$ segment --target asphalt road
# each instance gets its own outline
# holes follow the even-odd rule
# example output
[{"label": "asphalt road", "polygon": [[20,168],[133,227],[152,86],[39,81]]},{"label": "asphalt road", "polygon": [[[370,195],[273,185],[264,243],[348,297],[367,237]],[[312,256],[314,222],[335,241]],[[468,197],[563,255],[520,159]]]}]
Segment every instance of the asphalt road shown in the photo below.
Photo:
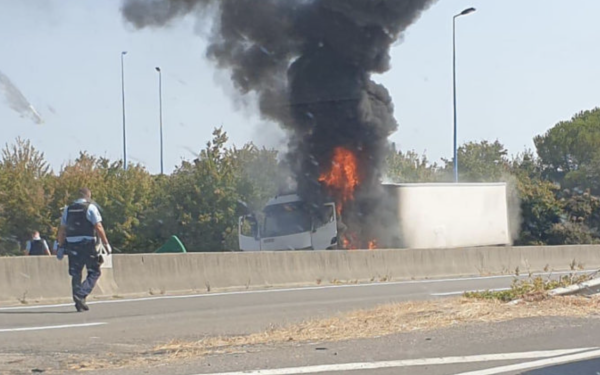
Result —
[{"label": "asphalt road", "polygon": [[[390,375],[487,375],[496,374],[517,375],[598,375],[600,371],[600,351],[598,347],[600,330],[600,319],[544,318],[532,318],[492,324],[475,324],[436,331],[404,333],[380,338],[297,346],[291,344],[254,352],[214,356],[168,369],[174,374],[263,375],[306,374],[329,375],[345,374]],[[317,365],[328,367],[330,371],[318,371]],[[157,369],[145,374],[157,375],[161,372]],[[106,374],[115,375],[119,372],[110,372]]]},{"label": "asphalt road", "polygon": [[[98,301],[90,303],[91,311],[77,314],[72,305],[34,306],[0,308],[0,372],[29,373],[35,369],[64,372],[59,359],[67,355],[101,353],[139,353],[140,348],[148,348],[174,339],[195,340],[210,335],[237,335],[260,331],[274,325],[279,325],[390,302],[436,298],[459,294],[467,290],[500,289],[510,286],[513,277],[499,277],[414,281],[361,285],[346,285],[288,289],[278,289],[180,296],[166,296],[127,300]],[[264,352],[236,356],[211,357],[212,364],[205,361],[178,366],[145,369],[143,373],[166,373],[188,375],[260,369],[271,369],[342,363],[397,361],[412,359],[438,358],[552,350],[572,350],[590,348],[580,352],[561,352],[547,353],[538,358],[535,353],[525,359],[517,358],[493,363],[506,364],[550,358],[567,355],[584,356],[600,347],[600,326],[592,319],[594,327],[590,329],[583,322],[577,340],[569,342],[571,321],[563,321],[559,340],[547,337],[535,342],[505,338],[511,345],[498,346],[497,336],[503,334],[502,330],[489,335],[457,331],[443,334],[452,345],[430,350],[418,346],[419,339],[407,338],[409,345],[393,346],[393,337],[377,339],[371,343],[351,342],[335,345],[350,345],[346,357],[336,354],[334,362],[325,356],[333,352],[331,348],[317,350],[309,347],[280,347],[281,353],[274,352],[270,349]],[[357,369],[357,373],[384,374],[418,373],[427,367],[442,371],[434,373],[444,374],[457,372],[445,372],[486,365],[487,357],[480,357],[474,362],[454,363],[443,372],[441,364],[365,369]],[[513,330],[517,333],[534,329],[538,321]],[[119,370],[115,374],[138,374],[140,370]],[[472,345],[479,339],[488,337],[485,345]],[[322,372],[309,373],[340,373],[334,367]],[[343,372],[356,369],[343,367]],[[302,373],[289,370],[286,374]],[[384,345],[381,349],[373,348],[377,345]]]},{"label": "asphalt road", "polygon": [[[191,374],[226,373],[240,375],[239,369],[272,369],[272,372],[251,372],[245,374],[292,374],[309,373],[322,375],[342,374],[352,370],[357,374],[380,375],[457,375],[519,374],[536,375],[544,374],[563,375],[596,375],[600,370],[600,353],[597,347],[600,330],[600,319],[535,318],[485,325],[475,324],[464,327],[427,332],[406,333],[374,339],[358,340],[336,343],[325,343],[300,347],[288,346],[256,353],[217,356],[181,367],[180,374]],[[308,372],[315,364],[324,365],[334,370]],[[562,364],[569,358],[580,357],[584,359]],[[295,371],[285,372],[280,369],[296,368]]]}]

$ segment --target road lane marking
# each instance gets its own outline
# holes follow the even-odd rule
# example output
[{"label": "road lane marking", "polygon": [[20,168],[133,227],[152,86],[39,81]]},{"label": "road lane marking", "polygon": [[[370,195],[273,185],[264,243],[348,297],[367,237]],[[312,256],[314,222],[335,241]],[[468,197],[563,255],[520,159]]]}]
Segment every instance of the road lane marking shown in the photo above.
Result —
[{"label": "road lane marking", "polygon": [[[583,348],[559,350],[537,351],[514,353],[479,355],[416,359],[389,361],[337,364],[327,365],[319,365],[289,368],[271,369],[267,369],[248,371],[196,374],[197,375],[290,375],[320,373],[362,370],[374,370],[388,368],[392,368],[433,365],[442,365],[479,362],[512,360],[553,357],[597,349],[597,347]],[[466,373],[460,375],[485,375],[477,373]],[[600,353],[600,349],[596,352]]]},{"label": "road lane marking", "polygon": [[452,292],[438,293],[432,293],[429,295],[434,296],[445,296],[462,295],[466,293],[479,292],[487,292],[485,291],[491,292],[502,291],[511,290],[511,288],[497,288],[495,289],[485,289],[479,290],[459,291]]},{"label": "road lane marking", "polygon": [[544,367],[578,361],[579,360],[591,359],[596,357],[600,357],[600,350],[593,351],[560,357],[540,360],[511,365],[502,366],[488,369],[460,373],[454,375],[492,375],[505,373],[515,371]]},{"label": "road lane marking", "polygon": [[[166,299],[177,299],[206,298],[223,296],[256,294],[275,293],[296,292],[333,289],[350,288],[382,287],[389,286],[440,283],[495,279],[514,278],[514,275],[497,275],[493,276],[465,277],[440,279],[411,280],[392,282],[372,283],[337,285],[329,285],[310,287],[284,288],[238,291],[213,293],[209,293],[182,295],[173,295],[110,300],[94,301],[87,302],[87,305],[108,304],[152,301]],[[22,306],[0,307],[0,311],[30,310],[34,309],[68,307],[72,307],[73,303],[65,303],[61,304],[40,305]],[[598,270],[583,270],[581,271],[567,271],[555,272],[533,273],[532,276],[554,275],[575,274],[596,272]]]},{"label": "road lane marking", "polygon": [[[0,311],[27,310],[36,309],[49,308],[68,307],[72,307],[75,305],[72,303],[67,303],[63,304],[58,304],[42,305],[20,306],[6,307],[0,308]],[[86,302],[89,306],[92,302]]]},{"label": "road lane marking", "polygon": [[63,325],[48,326],[32,327],[26,327],[14,328],[0,329],[0,333],[17,332],[27,331],[50,330],[57,329],[76,328],[89,327],[103,325],[108,324],[104,322],[96,322],[94,323],[75,324]]}]

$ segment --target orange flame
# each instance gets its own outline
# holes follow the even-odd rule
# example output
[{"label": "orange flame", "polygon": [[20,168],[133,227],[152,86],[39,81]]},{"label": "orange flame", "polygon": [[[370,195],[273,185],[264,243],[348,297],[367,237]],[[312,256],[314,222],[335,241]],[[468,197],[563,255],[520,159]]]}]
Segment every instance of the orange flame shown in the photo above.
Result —
[{"label": "orange flame", "polygon": [[372,240],[370,241],[369,241],[368,245],[368,249],[371,250],[372,250],[376,249],[378,245],[377,240]]},{"label": "orange flame", "polygon": [[356,233],[352,232],[345,233],[342,237],[343,248],[349,250],[355,250],[360,249],[360,241]]},{"label": "orange flame", "polygon": [[348,249],[348,248],[350,244],[350,242],[345,236],[342,241],[343,243],[343,247],[344,249]]},{"label": "orange flame", "polygon": [[354,200],[354,191],[360,182],[358,174],[358,165],[356,155],[346,148],[340,147],[334,148],[334,153],[330,170],[324,173],[319,177],[319,181],[324,183],[337,197],[337,213],[341,214],[345,201]]}]

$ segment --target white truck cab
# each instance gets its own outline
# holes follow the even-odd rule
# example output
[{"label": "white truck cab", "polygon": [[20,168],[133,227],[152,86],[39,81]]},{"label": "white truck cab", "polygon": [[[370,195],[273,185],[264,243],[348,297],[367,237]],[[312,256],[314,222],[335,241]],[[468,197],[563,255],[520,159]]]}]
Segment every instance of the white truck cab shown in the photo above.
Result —
[{"label": "white truck cab", "polygon": [[304,201],[296,194],[279,195],[269,200],[262,213],[263,220],[260,225],[256,215],[252,214],[240,217],[238,226],[240,251],[309,250],[315,250],[336,249],[338,244],[337,217],[334,203],[325,203],[316,214],[311,214]]}]

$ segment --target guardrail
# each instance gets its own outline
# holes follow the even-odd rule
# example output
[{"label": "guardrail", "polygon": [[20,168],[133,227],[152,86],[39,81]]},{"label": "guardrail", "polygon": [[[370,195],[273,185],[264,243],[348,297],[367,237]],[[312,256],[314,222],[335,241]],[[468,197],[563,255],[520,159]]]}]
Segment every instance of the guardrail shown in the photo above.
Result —
[{"label": "guardrail", "polygon": [[[579,245],[575,246],[536,247],[492,247],[416,250],[411,249],[363,251],[305,251],[229,253],[144,254],[128,255],[113,255],[113,269],[102,269],[103,274],[91,298],[103,298],[195,292],[207,292],[219,290],[362,282],[379,282],[415,279],[503,274],[514,274],[517,267],[522,274],[547,270],[565,271],[571,267],[600,268],[600,245]],[[66,259],[60,262],[53,257],[0,257],[0,303],[4,305],[65,300],[70,299],[70,280],[68,275]]]}]

